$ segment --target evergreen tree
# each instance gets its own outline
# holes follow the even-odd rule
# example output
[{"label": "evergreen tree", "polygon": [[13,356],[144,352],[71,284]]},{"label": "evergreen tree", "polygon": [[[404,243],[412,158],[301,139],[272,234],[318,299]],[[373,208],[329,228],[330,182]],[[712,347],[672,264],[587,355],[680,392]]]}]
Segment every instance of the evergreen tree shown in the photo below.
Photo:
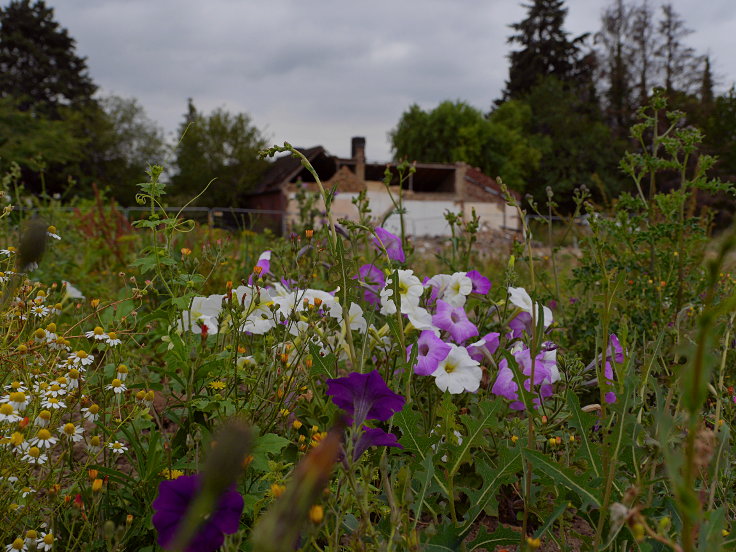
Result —
[{"label": "evergreen tree", "polygon": [[41,0],[31,4],[30,0],[13,0],[5,8],[0,10],[0,96],[18,98],[20,110],[33,109],[50,116],[59,117],[59,106],[79,104],[90,100],[96,89],[88,74],[85,59],[75,55],[75,42],[54,19],[54,12]]},{"label": "evergreen tree", "polygon": [[695,57],[695,52],[693,48],[685,46],[683,39],[694,31],[685,27],[685,23],[680,15],[675,12],[672,4],[663,4],[662,9],[662,17],[658,24],[658,31],[660,38],[660,43],[655,55],[659,58],[663,79],[663,87],[670,97],[675,91],[689,93],[697,81],[697,67],[702,59]]},{"label": "evergreen tree", "polygon": [[700,90],[700,101],[705,106],[710,106],[714,103],[714,98],[713,85],[714,87],[713,77],[710,64],[710,57],[706,56],[704,60],[704,67]]},{"label": "evergreen tree", "polygon": [[647,0],[644,0],[639,6],[635,6],[632,10],[631,43],[631,48],[636,81],[634,85],[638,92],[638,106],[648,105],[650,93],[650,84],[654,79],[652,72],[656,73],[656,64],[654,58],[654,53],[657,48],[655,30],[653,22],[653,13]]},{"label": "evergreen tree", "polygon": [[567,12],[563,0],[535,0],[532,4],[523,5],[528,9],[527,16],[522,22],[510,25],[515,32],[507,41],[511,44],[518,44],[522,49],[512,51],[509,56],[510,62],[509,77],[503,99],[519,99],[527,93],[545,76],[554,76],[561,82],[573,81],[578,75],[579,65],[580,44],[588,35],[583,35],[572,40],[568,39],[568,33],[562,29]]}]

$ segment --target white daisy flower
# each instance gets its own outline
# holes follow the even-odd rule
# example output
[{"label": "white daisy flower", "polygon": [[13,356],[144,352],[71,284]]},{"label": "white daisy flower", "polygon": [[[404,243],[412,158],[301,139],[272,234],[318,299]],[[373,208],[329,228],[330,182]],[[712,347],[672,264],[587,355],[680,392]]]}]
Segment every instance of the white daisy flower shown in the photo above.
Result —
[{"label": "white daisy flower", "polygon": [[83,428],[72,423],[67,423],[57,429],[61,435],[73,442],[77,442],[81,441],[83,437],[84,430]]},{"label": "white daisy flower", "polygon": [[108,443],[107,446],[111,451],[117,454],[122,454],[122,453],[127,451],[128,449],[124,444],[116,440],[112,443]]},{"label": "white daisy flower", "polygon": [[129,371],[127,366],[123,364],[121,364],[117,366],[116,371],[116,378],[122,380],[120,381],[125,381],[127,378]]},{"label": "white daisy flower", "polygon": [[114,378],[112,382],[105,387],[106,390],[112,390],[116,394],[120,394],[127,390],[127,388],[123,382],[118,378]]},{"label": "white daisy flower", "polygon": [[5,546],[6,552],[27,552],[28,548],[23,538],[16,538],[12,543]]},{"label": "white daisy flower", "polygon": [[55,539],[52,533],[48,532],[49,533],[41,533],[39,537],[36,542],[37,550],[47,552],[52,550]]},{"label": "white daisy flower", "polygon": [[102,449],[102,441],[100,437],[95,435],[96,436],[91,436],[87,445],[87,448],[90,453],[94,455],[98,454]]},{"label": "white daisy flower", "polygon": [[46,454],[42,452],[40,448],[35,446],[29,448],[21,459],[25,462],[32,464],[40,465],[45,463],[49,460]]},{"label": "white daisy flower", "polygon": [[13,391],[7,395],[3,396],[0,402],[5,403],[9,403],[13,408],[19,412],[22,412],[30,402],[30,398],[22,391]]},{"label": "white daisy flower", "polygon": [[0,283],[7,283],[9,280],[9,276],[4,272],[0,272]]},{"label": "white daisy flower", "polygon": [[42,408],[50,409],[61,409],[66,408],[66,404],[62,401],[55,397],[45,397],[41,404]]},{"label": "white daisy flower", "polygon": [[80,370],[73,368],[65,375],[68,380],[68,389],[78,389],[81,377]]},{"label": "white daisy flower", "polygon": [[48,227],[46,235],[50,237],[57,240],[61,240],[61,237],[58,235],[56,227],[52,225]]},{"label": "white daisy flower", "polygon": [[16,253],[17,249],[11,246],[6,249],[0,249],[0,254],[4,255],[9,257],[10,256]]},{"label": "white daisy flower", "polygon": [[99,417],[100,408],[97,404],[93,404],[88,407],[82,408],[81,411],[84,419],[94,423]]},{"label": "white daisy flower", "polygon": [[27,391],[27,387],[25,386],[24,382],[20,381],[14,381],[4,387],[5,390],[10,391],[21,391],[25,392]]},{"label": "white daisy flower", "polygon": [[27,486],[20,489],[21,494],[23,498],[25,498],[30,494],[32,494],[36,492],[33,488]]},{"label": "white daisy flower", "polygon": [[36,437],[30,440],[29,441],[30,446],[34,446],[43,449],[49,449],[58,442],[58,439],[52,435],[48,429],[43,428],[38,430]]},{"label": "white daisy flower", "polygon": [[52,382],[46,390],[44,394],[48,397],[58,397],[67,394],[66,385],[61,385],[57,382]]},{"label": "white daisy flower", "polygon": [[3,403],[5,404],[0,405],[0,423],[7,423],[11,424],[19,422],[22,418],[15,411],[12,405],[8,403]]},{"label": "white daisy flower", "polygon": [[31,314],[35,316],[40,318],[48,316],[50,313],[50,309],[45,306],[41,305],[36,305],[30,309]]},{"label": "white daisy flower", "polygon": [[70,353],[69,357],[75,365],[80,364],[84,366],[90,365],[94,360],[94,355],[90,354],[83,350],[80,350],[75,352]]},{"label": "white daisy flower", "polygon": [[85,333],[85,336],[90,339],[94,339],[100,341],[104,341],[108,339],[108,335],[102,327],[96,326],[94,329]]},{"label": "white daisy flower", "polygon": [[121,344],[122,342],[117,336],[116,332],[110,332],[109,331],[107,340],[105,342],[108,346],[113,347]]},{"label": "white daisy flower", "polygon": [[43,428],[48,426],[51,418],[51,412],[48,410],[42,410],[34,420],[34,425],[38,426]]}]

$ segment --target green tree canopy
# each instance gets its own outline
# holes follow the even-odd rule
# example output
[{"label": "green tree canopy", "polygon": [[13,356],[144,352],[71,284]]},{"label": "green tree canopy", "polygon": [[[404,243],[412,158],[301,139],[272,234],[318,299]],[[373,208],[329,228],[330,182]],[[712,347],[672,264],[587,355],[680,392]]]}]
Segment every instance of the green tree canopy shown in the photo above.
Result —
[{"label": "green tree canopy", "polygon": [[97,88],[88,75],[85,59],[75,55],[75,42],[54,19],[54,12],[41,0],[31,4],[30,0],[13,0],[4,8],[0,10],[0,95],[13,97],[19,100],[20,110],[33,109],[55,117],[59,115],[58,110],[60,106],[89,101]]},{"label": "green tree canopy", "polygon": [[404,113],[396,127],[389,134],[395,159],[405,159],[427,162],[451,163],[461,161],[480,168],[483,172],[492,177],[501,176],[513,189],[524,190],[525,179],[538,164],[540,157],[539,144],[526,132],[531,118],[531,109],[521,102],[507,102],[494,111],[489,117],[484,116],[479,110],[462,101],[448,101],[441,102],[434,110],[425,111],[415,104]]},{"label": "green tree canopy", "polygon": [[243,113],[233,114],[219,108],[206,116],[199,114],[190,98],[185,119],[180,128],[180,133],[183,137],[177,151],[176,161],[177,171],[172,179],[172,195],[181,200],[188,200],[200,193],[211,180],[216,179],[207,191],[198,201],[199,205],[236,206],[240,197],[252,189],[268,166],[268,162],[257,157],[257,152],[266,146],[267,142],[261,131],[253,124],[249,115]]}]

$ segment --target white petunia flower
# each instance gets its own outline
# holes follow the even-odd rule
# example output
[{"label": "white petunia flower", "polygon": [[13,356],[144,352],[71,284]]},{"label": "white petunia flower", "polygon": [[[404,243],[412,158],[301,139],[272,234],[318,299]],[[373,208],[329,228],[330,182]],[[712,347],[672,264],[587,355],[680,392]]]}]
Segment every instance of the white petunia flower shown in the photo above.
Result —
[{"label": "white petunia flower", "polygon": [[472,359],[465,348],[454,344],[449,344],[452,348],[446,358],[440,362],[437,368],[432,374],[439,389],[443,391],[448,391],[452,394],[458,394],[464,391],[470,392],[474,392],[478,390],[482,376],[482,370],[480,367],[480,363]]},{"label": "white petunia flower", "polygon": [[[538,303],[534,303],[529,295],[524,288],[518,287],[519,288],[508,287],[509,301],[514,305],[526,312],[530,314],[535,318],[538,316],[540,304]],[[553,315],[551,310],[547,306],[542,306],[543,316],[543,325],[546,330],[553,322]]]}]

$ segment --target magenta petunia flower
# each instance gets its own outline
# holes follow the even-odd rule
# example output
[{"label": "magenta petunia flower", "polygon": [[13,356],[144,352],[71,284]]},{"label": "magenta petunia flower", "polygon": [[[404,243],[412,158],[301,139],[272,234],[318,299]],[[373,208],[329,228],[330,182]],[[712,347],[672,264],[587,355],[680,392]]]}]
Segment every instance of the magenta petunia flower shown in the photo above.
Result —
[{"label": "magenta petunia flower", "polygon": [[468,320],[467,315],[463,307],[455,307],[444,301],[438,298],[436,312],[432,319],[432,323],[437,327],[448,332],[456,343],[460,344],[472,337],[478,336],[479,332],[476,326]]},{"label": "magenta petunia flower", "polygon": [[491,332],[478,341],[467,346],[467,350],[471,358],[479,362],[482,362],[485,356],[491,357],[495,353],[499,346],[499,342],[500,334],[497,332]]},{"label": "magenta petunia flower", "polygon": [[[151,520],[159,535],[158,543],[163,549],[172,544],[180,525],[201,488],[202,482],[201,474],[182,476],[174,480],[162,481],[159,486],[159,494],[152,504],[154,514]],[[214,552],[224,543],[224,534],[231,534],[237,532],[244,505],[243,497],[236,490],[228,490],[220,497],[213,512],[204,520],[186,549],[186,552]]]},{"label": "magenta petunia flower", "polygon": [[379,293],[385,284],[385,277],[383,271],[373,264],[365,264],[360,267],[357,275],[352,277],[364,284],[364,291],[363,296],[366,302],[374,306],[378,305],[380,300]]},{"label": "magenta petunia flower", "polygon": [[[618,338],[615,334],[611,334],[609,346],[607,350],[607,355],[604,366],[604,373],[605,383],[609,385],[613,385],[614,375],[614,368],[612,363],[620,364],[624,362],[624,356],[623,349]],[[617,397],[614,391],[609,391],[604,394],[604,399],[606,403],[611,404],[616,402]]]},{"label": "magenta petunia flower", "polygon": [[[451,350],[451,346],[443,341],[430,330],[424,330],[421,333],[416,345],[418,348],[417,362],[414,367],[415,374],[424,376],[432,374],[437,368],[440,362],[444,360]],[[411,354],[411,346],[407,348],[407,359]]]},{"label": "magenta petunia flower", "polygon": [[[525,347],[513,353],[515,359],[523,375],[530,376],[523,381],[525,389],[532,392],[536,395],[533,402],[540,407],[540,399],[545,399],[553,394],[553,385],[560,377],[556,364],[556,360],[550,350],[545,350],[538,354],[534,363],[534,385],[539,387],[539,392],[532,391],[531,373],[532,367],[530,350]],[[525,406],[518,396],[518,386],[514,378],[513,372],[508,366],[508,361],[504,358],[499,363],[499,371],[495,382],[491,389],[492,393],[498,396],[502,396],[512,401],[510,408],[516,410],[524,410]]]},{"label": "magenta petunia flower", "polygon": [[384,247],[388,255],[389,259],[401,262],[405,262],[405,256],[402,244],[401,239],[397,236],[378,226],[375,230],[376,237],[372,240],[374,245],[380,252]]},{"label": "magenta petunia flower", "polygon": [[364,426],[360,436],[357,440],[353,452],[353,461],[357,461],[362,454],[370,447],[375,446],[389,446],[403,449],[402,445],[398,443],[397,436],[392,433],[388,433],[379,428],[369,428]]},{"label": "magenta petunia flower", "polygon": [[472,284],[472,292],[483,295],[487,294],[491,290],[492,285],[489,279],[485,277],[479,272],[476,270],[472,270],[466,273],[466,275],[471,280]]},{"label": "magenta petunia flower", "polygon": [[350,415],[349,422],[359,425],[368,420],[386,421],[395,413],[402,409],[405,401],[404,397],[391,391],[376,369],[367,374],[363,374],[354,372],[345,377],[330,379],[326,381],[328,387],[327,394],[331,396],[334,403]]}]

